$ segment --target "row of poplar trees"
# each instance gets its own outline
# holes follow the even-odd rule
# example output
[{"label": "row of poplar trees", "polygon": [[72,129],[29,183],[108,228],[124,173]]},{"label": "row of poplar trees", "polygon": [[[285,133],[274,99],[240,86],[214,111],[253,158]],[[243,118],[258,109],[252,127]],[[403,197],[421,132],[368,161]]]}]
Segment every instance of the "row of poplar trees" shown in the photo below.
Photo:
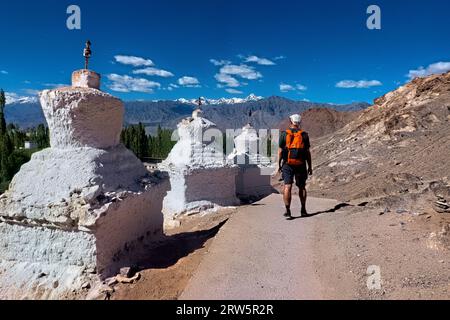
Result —
[{"label": "row of poplar trees", "polygon": [[172,140],[172,130],[162,129],[159,125],[155,135],[147,135],[145,127],[141,122],[137,125],[131,125],[122,130],[121,141],[126,147],[134,152],[137,157],[144,161],[148,158],[159,159],[161,160],[167,157],[176,142]]},{"label": "row of poplar trees", "polygon": [[[12,124],[6,124],[5,115],[6,99],[4,90],[0,90],[0,193],[4,192],[7,188],[12,178],[19,170],[22,165],[30,160],[31,154],[37,150],[45,148],[49,146],[49,134],[48,130],[44,125],[40,125],[36,128],[26,131],[21,130]],[[23,148],[26,140],[36,143],[37,148],[33,150],[24,150]]]},{"label": "row of poplar trees", "polygon": [[[5,110],[6,100],[4,91],[0,89],[0,194],[5,191],[14,175],[19,171],[21,166],[30,160],[32,153],[40,150],[49,147],[49,131],[47,127],[42,124],[30,130],[24,131],[12,124],[6,124],[5,115]],[[135,153],[137,157],[144,161],[150,158],[162,160],[166,158],[172,149],[175,143],[172,139],[172,131],[167,129],[163,129],[159,126],[155,135],[147,135],[144,124],[140,123],[137,125],[132,125],[123,129],[121,136],[122,143],[129,149]],[[24,150],[25,141],[30,141],[36,143],[36,148],[31,150]]]}]

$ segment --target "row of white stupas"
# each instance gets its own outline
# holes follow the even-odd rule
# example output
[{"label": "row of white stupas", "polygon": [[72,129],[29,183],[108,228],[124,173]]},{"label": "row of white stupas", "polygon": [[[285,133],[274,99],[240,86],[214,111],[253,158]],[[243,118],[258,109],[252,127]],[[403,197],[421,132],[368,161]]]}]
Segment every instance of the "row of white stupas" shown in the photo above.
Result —
[{"label": "row of white stupas", "polygon": [[[130,265],[134,259],[133,250],[145,243],[153,243],[164,237],[164,227],[172,226],[175,218],[180,214],[222,206],[238,205],[241,199],[262,196],[271,193],[270,176],[262,174],[259,166],[238,166],[226,159],[211,146],[202,142],[202,132],[216,126],[196,112],[192,117],[184,120],[178,126],[179,140],[158,172],[150,173],[136,156],[119,142],[123,125],[124,107],[120,100],[100,90],[100,75],[92,71],[82,70],[73,73],[71,87],[43,91],[39,96],[50,132],[51,147],[33,154],[31,161],[23,166],[12,182],[9,189],[0,199],[0,298],[59,298],[81,288],[86,281],[94,283],[117,273],[120,267]],[[247,152],[237,141],[234,156]],[[243,134],[256,139],[248,129]]]}]

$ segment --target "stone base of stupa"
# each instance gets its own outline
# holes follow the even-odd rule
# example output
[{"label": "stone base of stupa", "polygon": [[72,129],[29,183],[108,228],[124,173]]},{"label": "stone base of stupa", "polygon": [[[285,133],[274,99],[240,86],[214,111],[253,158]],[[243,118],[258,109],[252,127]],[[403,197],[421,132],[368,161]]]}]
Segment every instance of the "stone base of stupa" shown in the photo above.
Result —
[{"label": "stone base of stupa", "polygon": [[243,203],[254,202],[268,196],[273,193],[277,193],[277,191],[272,187],[271,182],[271,173],[273,172],[273,168],[256,165],[246,164],[248,165],[240,165],[236,179],[236,192],[237,196]]},{"label": "stone base of stupa", "polygon": [[170,178],[171,188],[163,202],[163,209],[166,225],[166,227],[170,227],[170,221],[179,216],[193,214],[220,207],[234,206],[239,204],[240,202],[236,195],[236,177],[239,170],[235,167],[224,166],[222,167],[191,169],[187,168],[183,169],[173,169],[168,171]]},{"label": "stone base of stupa", "polygon": [[[12,182],[9,190],[0,199],[0,294],[2,298],[8,297],[1,293],[7,290],[11,292],[21,283],[29,289],[17,292],[35,297],[50,295],[56,297],[66,294],[64,288],[71,290],[92,273],[96,273],[101,279],[116,274],[127,258],[125,266],[129,265],[133,248],[162,237],[163,226],[162,202],[170,187],[168,178],[163,173],[149,174],[139,160],[126,148],[120,145],[107,150],[91,148],[47,149],[33,155],[31,161],[23,166]],[[16,286],[11,287],[10,279],[15,279]],[[17,277],[10,278],[12,269]]]}]

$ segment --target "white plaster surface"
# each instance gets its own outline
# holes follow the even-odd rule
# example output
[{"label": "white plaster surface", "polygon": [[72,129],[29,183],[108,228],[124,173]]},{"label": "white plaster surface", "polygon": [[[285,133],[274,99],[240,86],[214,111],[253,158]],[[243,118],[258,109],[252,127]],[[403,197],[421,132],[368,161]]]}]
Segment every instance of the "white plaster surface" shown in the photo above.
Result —
[{"label": "white plaster surface", "polygon": [[[88,276],[83,270],[90,269],[97,271],[96,277],[104,278],[118,272],[125,258],[131,259],[131,250],[162,236],[163,228],[162,202],[170,188],[168,175],[160,172],[150,174],[136,156],[119,143],[123,120],[123,106],[121,101],[98,90],[78,88],[63,88],[41,93],[41,103],[49,125],[52,147],[33,154],[31,161],[24,165],[14,178],[8,191],[0,197],[0,298],[61,298],[69,292],[80,289],[80,282]],[[46,269],[49,276],[35,278],[40,269]]]},{"label": "white plaster surface", "polygon": [[260,166],[256,165],[244,165],[239,167],[239,172],[236,178],[236,193],[239,198],[244,200],[250,198],[262,198],[277,191],[272,187],[271,182],[271,176],[266,174],[264,169]]},{"label": "white plaster surface", "polygon": [[0,200],[0,209],[7,206],[9,208],[2,214],[10,217],[36,219],[59,223],[72,223],[75,219],[88,224],[89,217],[77,216],[75,212],[65,209],[70,206],[82,207],[87,204],[94,204],[97,197],[107,192],[113,192],[117,190],[124,190],[137,191],[141,188],[139,179],[147,175],[147,171],[141,162],[135,157],[133,153],[121,145],[109,150],[89,148],[57,149],[50,148],[34,154],[30,162],[22,166],[18,174],[14,177],[9,190],[6,194],[7,198]]},{"label": "white plaster surface", "polygon": [[222,207],[229,206],[233,206],[239,204],[239,200],[236,196],[236,183],[235,179],[238,169],[235,167],[227,167],[218,168],[211,168],[187,170],[174,170],[169,172],[171,184],[171,189],[164,200],[163,209],[165,218],[169,220],[176,216],[194,211],[200,211],[218,206]]},{"label": "white plaster surface", "polygon": [[95,238],[93,234],[76,230],[71,231],[67,231],[59,229],[15,223],[0,222],[0,249],[1,247],[0,259],[7,261],[32,262],[36,263],[40,262],[45,263],[60,263],[66,266],[71,265],[90,268],[95,268]]},{"label": "white plaster surface", "polygon": [[166,226],[174,225],[171,220],[180,215],[198,212],[220,206],[231,206],[239,203],[236,194],[235,178],[237,174],[237,168],[232,165],[227,165],[224,157],[222,136],[215,124],[201,116],[201,110],[196,110],[191,118],[184,119],[178,126],[178,133],[179,139],[166,160],[158,167],[168,172],[170,177],[171,189],[164,200],[163,209]]},{"label": "white plaster surface", "polygon": [[259,138],[256,130],[250,125],[246,125],[242,130],[241,134],[236,137],[234,141],[235,147],[235,154],[241,155],[244,154],[249,154],[253,152],[255,155],[258,151]]},{"label": "white plaster surface", "polygon": [[261,155],[260,154],[259,145],[260,139],[256,130],[250,125],[246,125],[242,130],[242,131],[234,140],[235,147],[232,154],[230,154],[227,160],[231,163],[238,165],[239,169],[236,179],[236,193],[239,198],[244,201],[255,198],[256,199],[269,195],[275,191],[271,185],[271,175],[275,169],[271,167],[270,159]]},{"label": "white plaster surface", "polygon": [[99,74],[92,71],[83,69],[84,70],[78,70],[72,73],[72,87],[79,88],[89,88],[100,89],[100,80],[101,76]]},{"label": "white plaster surface", "polygon": [[92,284],[98,281],[94,276],[86,272],[84,267],[69,265],[62,267],[62,264],[50,264],[38,262],[24,262],[0,260],[0,297],[3,299],[28,300],[40,299],[42,300],[55,299],[74,299],[73,293],[77,290],[81,290],[84,283],[88,282]]},{"label": "white plaster surface", "polygon": [[159,166],[165,169],[182,168],[196,168],[223,167],[225,164],[222,146],[223,142],[219,140],[220,146],[214,138],[216,134],[220,134],[214,123],[195,114],[194,117],[185,119],[178,125],[177,131],[179,139],[166,160]]},{"label": "white plaster surface", "polygon": [[89,147],[105,149],[116,146],[120,143],[120,135],[123,124],[124,107],[122,102],[118,99],[108,94],[95,89],[87,88],[75,88],[69,87],[53,90],[45,90],[40,95],[40,100],[45,117],[50,130],[50,140],[52,148]]}]

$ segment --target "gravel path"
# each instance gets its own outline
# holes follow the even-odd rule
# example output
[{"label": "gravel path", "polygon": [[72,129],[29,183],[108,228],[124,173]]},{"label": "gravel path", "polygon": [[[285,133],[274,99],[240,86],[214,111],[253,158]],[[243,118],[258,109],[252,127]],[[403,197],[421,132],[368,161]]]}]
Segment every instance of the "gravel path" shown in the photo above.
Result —
[{"label": "gravel path", "polygon": [[[334,200],[313,198],[308,199],[308,213],[317,215],[304,219],[300,218],[289,221],[283,217],[284,206],[280,195],[273,195],[251,206],[241,208],[220,231],[213,243],[208,253],[184,291],[180,298],[185,299],[317,299],[323,298],[321,286],[313,259],[314,224],[320,213],[326,211],[334,209],[338,202]],[[298,199],[293,200],[293,214],[300,212]]]}]

